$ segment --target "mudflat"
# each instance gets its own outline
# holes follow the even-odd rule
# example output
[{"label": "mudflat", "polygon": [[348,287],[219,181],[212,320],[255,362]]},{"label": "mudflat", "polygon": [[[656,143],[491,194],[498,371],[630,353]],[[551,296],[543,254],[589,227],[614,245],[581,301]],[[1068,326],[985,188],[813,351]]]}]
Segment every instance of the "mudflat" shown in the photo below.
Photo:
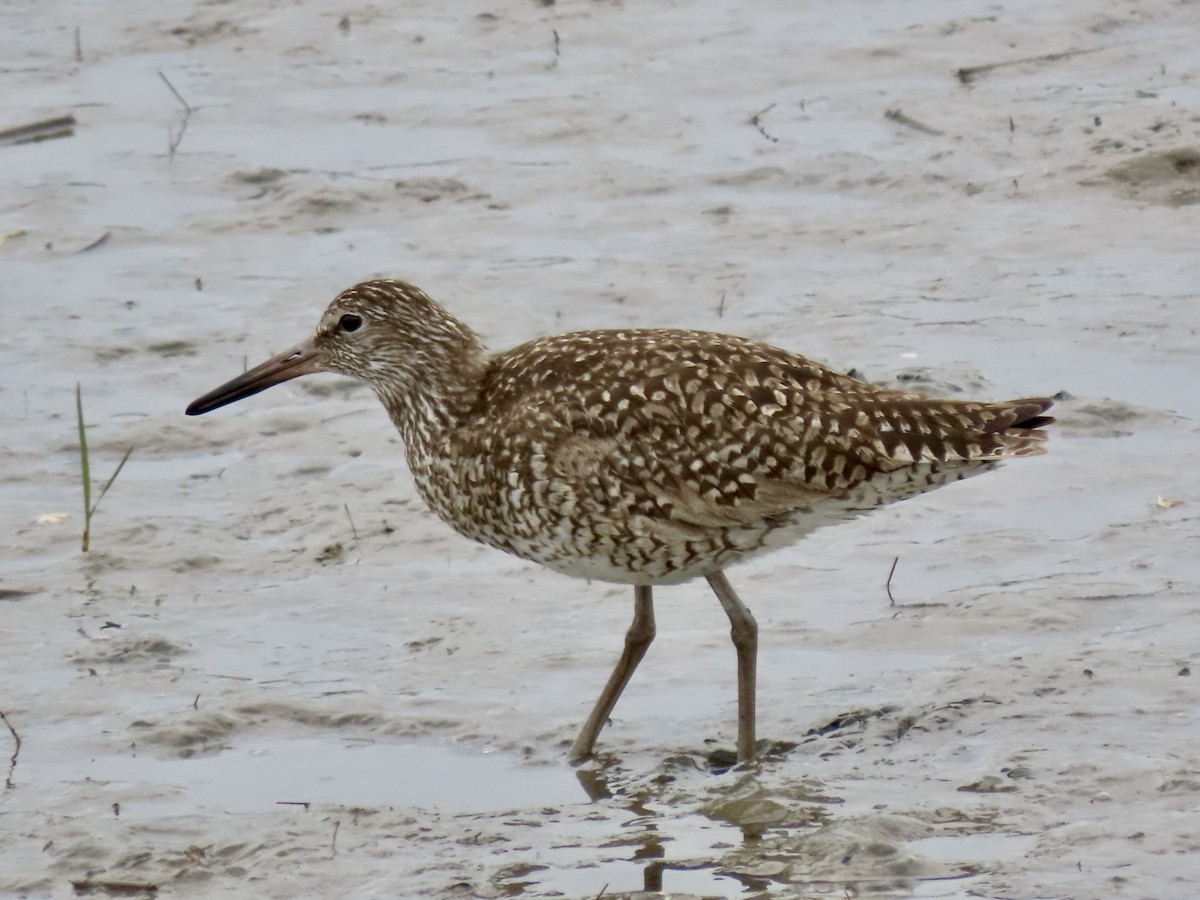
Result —
[{"label": "mudflat", "polygon": [[[5,329],[0,330],[0,688],[0,896],[365,897],[625,896],[646,889],[697,896],[1185,897],[1200,875],[1195,815],[1200,759],[1194,655],[1200,643],[1199,281],[1200,103],[1192,11],[1171,3],[969,5],[560,3],[245,6],[134,3],[7,5],[0,12],[5,86],[0,107],[0,134],[0,244]],[[728,768],[737,730],[733,656],[725,617],[703,582],[657,591],[658,636],[588,764],[571,768],[565,754],[615,658],[631,613],[629,588],[570,580],[461,539],[421,506],[387,416],[367,388],[333,375],[305,378],[197,420],[182,416],[188,400],[307,335],[338,290],[376,275],[412,280],[499,349],[541,335],[592,327],[694,327],[762,339],[880,383],[968,398],[1058,394],[1048,453],[837,527],[727,573],[760,622],[759,735],[772,744],[757,772]],[[75,385],[81,384],[93,479],[101,486],[129,446],[134,452],[96,512],[83,554]]]}]

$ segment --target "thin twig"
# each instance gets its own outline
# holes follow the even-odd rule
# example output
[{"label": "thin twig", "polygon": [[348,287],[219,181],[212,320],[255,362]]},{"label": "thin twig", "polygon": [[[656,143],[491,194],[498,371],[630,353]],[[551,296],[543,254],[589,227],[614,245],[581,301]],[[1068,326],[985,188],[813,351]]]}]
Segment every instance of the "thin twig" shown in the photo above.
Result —
[{"label": "thin twig", "polygon": [[964,84],[969,84],[981,75],[989,73],[997,69],[1033,63],[1043,63],[1054,62],[1086,54],[1094,53],[1098,48],[1091,49],[1067,51],[1030,57],[983,65],[959,68],[955,73],[960,82]]},{"label": "thin twig", "polygon": [[168,144],[169,156],[173,157],[178,148],[187,129],[189,113],[185,115],[176,134],[173,127],[169,126],[168,131]]},{"label": "thin twig", "polygon": [[181,95],[161,70],[159,70],[158,74],[162,80],[180,103],[184,109],[186,113],[190,114],[192,109],[185,99]]},{"label": "thin twig", "polygon": [[340,820],[335,820],[331,842],[331,854],[336,856],[336,841],[339,829],[340,829]]},{"label": "thin twig", "polygon": [[85,253],[91,251],[100,247],[107,243],[111,236],[111,231],[107,231],[98,238],[82,248],[75,252],[79,254]]},{"label": "thin twig", "polygon": [[169,127],[168,133],[169,139],[169,155],[173,157],[186,132],[193,109],[176,89],[163,72],[159,69],[158,74],[163,81],[182,106],[184,110],[184,114],[180,124],[178,133],[175,133],[173,128]]},{"label": "thin twig", "polygon": [[726,293],[723,293],[717,309],[717,314],[718,318],[722,318],[725,310]]},{"label": "thin twig", "polygon": [[774,108],[777,104],[773,102],[757,113],[751,116],[747,123],[754,126],[764,138],[773,143],[778,143],[779,139],[767,133],[761,121],[762,117]]},{"label": "thin twig", "polygon": [[343,505],[352,530],[352,533],[355,541],[358,542],[359,536],[349,509],[348,504],[344,503]]},{"label": "thin twig", "polygon": [[309,810],[311,803],[310,801],[276,801],[276,805],[285,805],[300,806],[304,807],[305,811]]},{"label": "thin twig", "polygon": [[890,605],[894,607],[895,603],[891,590],[891,584],[893,576],[897,566],[899,557],[897,555],[893,561],[885,586]]},{"label": "thin twig", "polygon": [[14,749],[10,761],[5,782],[5,789],[14,789],[16,785],[13,779],[13,775],[18,759],[22,742],[19,735],[3,711],[0,711],[0,718],[8,728],[14,740]]},{"label": "thin twig", "polygon": [[928,135],[941,136],[945,132],[926,125],[902,112],[899,108],[885,111],[885,118]]},{"label": "thin twig", "polygon": [[16,127],[0,130],[0,144],[11,144],[15,145],[38,142],[51,139],[73,135],[76,118],[72,115],[65,115],[51,118]]}]

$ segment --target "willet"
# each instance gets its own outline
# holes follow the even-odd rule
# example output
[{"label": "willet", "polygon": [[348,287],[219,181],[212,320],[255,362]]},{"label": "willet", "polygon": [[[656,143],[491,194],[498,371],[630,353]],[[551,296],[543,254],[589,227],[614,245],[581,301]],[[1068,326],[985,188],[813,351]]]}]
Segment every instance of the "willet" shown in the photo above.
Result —
[{"label": "willet", "polygon": [[373,388],[401,434],[417,490],[430,509],[465,536],[575,577],[632,584],[635,613],[618,663],[569,753],[574,760],[586,757],[655,635],[652,588],[705,577],[730,620],[738,674],[738,760],[754,761],[757,624],[724,575],[726,567],[773,548],[788,545],[814,530],[996,467],[1003,459],[1043,453],[1050,398],[1030,398],[996,402],[934,399],[879,388],[767,344],[722,334],[670,329],[596,330],[542,338],[490,356],[476,334],[412,284],[378,279],[348,288],[329,305],[311,338],[199,398],[186,411],[197,416],[297,376],[329,370],[361,379]]}]

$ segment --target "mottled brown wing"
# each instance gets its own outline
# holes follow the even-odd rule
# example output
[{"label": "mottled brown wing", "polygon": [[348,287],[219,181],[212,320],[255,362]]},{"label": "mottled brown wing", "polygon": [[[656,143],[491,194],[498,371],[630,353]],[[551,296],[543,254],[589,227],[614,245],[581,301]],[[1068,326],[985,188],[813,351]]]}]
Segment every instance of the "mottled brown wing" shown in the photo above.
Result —
[{"label": "mottled brown wing", "polygon": [[[611,515],[617,511],[706,527],[735,527],[766,521],[845,493],[870,480],[906,467],[951,466],[1041,452],[1038,415],[1050,404],[1045,400],[981,403],[932,400],[878,389],[776,348],[750,341],[690,331],[585,332],[550,348],[534,342],[510,354],[509,369],[492,401],[510,405],[503,427],[514,432],[497,438],[496,445],[511,446],[517,431],[537,435],[534,462],[576,502]],[[519,391],[522,371],[538,370],[539,382]]]}]

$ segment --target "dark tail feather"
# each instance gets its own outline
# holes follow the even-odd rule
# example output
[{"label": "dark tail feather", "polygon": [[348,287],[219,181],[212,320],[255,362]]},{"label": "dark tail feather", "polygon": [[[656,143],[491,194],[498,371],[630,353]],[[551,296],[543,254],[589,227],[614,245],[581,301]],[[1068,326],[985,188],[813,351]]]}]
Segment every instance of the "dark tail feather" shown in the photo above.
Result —
[{"label": "dark tail feather", "polygon": [[985,433],[994,433],[1011,429],[1033,430],[1049,425],[1055,421],[1054,417],[1040,415],[1053,405],[1053,400],[1049,398],[1023,398],[994,404],[991,408],[1000,413],[986,423],[983,429]]},{"label": "dark tail feather", "polygon": [[984,425],[984,432],[995,436],[1000,441],[995,458],[1039,455],[1045,452],[1046,433],[1039,430],[1055,421],[1054,417],[1040,415],[1052,406],[1053,402],[1050,398],[1024,398],[992,405],[992,409],[1000,414]]}]

